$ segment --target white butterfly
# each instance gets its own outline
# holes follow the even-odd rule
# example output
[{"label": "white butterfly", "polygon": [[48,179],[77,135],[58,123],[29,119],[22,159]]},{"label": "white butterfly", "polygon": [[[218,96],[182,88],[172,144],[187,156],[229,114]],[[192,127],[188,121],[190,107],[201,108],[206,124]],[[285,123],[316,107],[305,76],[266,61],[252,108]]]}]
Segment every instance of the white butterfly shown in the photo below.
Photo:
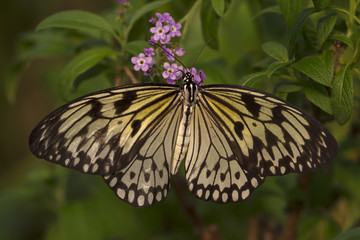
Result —
[{"label": "white butterfly", "polygon": [[178,171],[181,162],[185,157],[186,180],[190,191],[199,198],[221,203],[236,202],[246,199],[264,180],[266,176],[281,175],[292,172],[298,173],[319,168],[334,158],[337,152],[337,143],[331,134],[317,121],[295,107],[272,95],[252,89],[231,85],[213,85],[201,87],[195,84],[191,73],[185,73],[183,86],[163,84],[142,84],[112,88],[90,94],[75,100],[57,109],[40,122],[30,135],[30,148],[35,156],[85,173],[102,175],[104,180],[119,198],[137,207],[149,206],[161,201],[167,196],[169,189],[169,178]]}]

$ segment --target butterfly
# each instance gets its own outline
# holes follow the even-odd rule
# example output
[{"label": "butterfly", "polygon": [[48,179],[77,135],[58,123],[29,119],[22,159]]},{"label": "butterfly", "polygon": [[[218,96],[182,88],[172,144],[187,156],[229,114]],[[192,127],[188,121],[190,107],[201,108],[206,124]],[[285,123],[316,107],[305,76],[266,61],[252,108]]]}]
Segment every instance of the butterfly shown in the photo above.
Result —
[{"label": "butterfly", "polygon": [[101,175],[106,183],[120,199],[136,207],[150,206],[163,200],[169,192],[169,180],[172,175],[176,174],[183,159],[185,159],[185,178],[190,192],[200,199],[222,203],[243,201],[264,182],[266,176],[283,175],[289,173],[299,173],[320,168],[334,158],[337,152],[337,143],[333,136],[315,119],[283,100],[267,93],[252,89],[233,85],[219,85],[199,86],[193,82],[194,74],[184,73],[183,86],[150,83],[115,87],[90,94],[70,102],[54,111],[42,120],[31,133],[29,140],[30,150],[37,157],[84,173]]}]

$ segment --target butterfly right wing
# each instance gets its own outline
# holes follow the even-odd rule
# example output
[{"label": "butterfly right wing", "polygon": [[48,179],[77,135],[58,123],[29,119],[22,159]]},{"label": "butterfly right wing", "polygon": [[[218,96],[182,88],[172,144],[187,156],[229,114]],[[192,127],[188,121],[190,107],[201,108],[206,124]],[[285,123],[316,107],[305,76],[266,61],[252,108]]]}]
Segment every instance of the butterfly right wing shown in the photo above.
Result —
[{"label": "butterfly right wing", "polygon": [[337,143],[333,136],[316,120],[282,100],[266,93],[243,87],[227,85],[213,85],[203,87],[199,95],[198,100],[191,124],[190,147],[185,161],[186,177],[191,192],[201,199],[224,203],[229,202],[235,202],[246,199],[264,180],[265,176],[283,175],[289,173],[301,173],[305,171],[318,169],[336,157]]}]

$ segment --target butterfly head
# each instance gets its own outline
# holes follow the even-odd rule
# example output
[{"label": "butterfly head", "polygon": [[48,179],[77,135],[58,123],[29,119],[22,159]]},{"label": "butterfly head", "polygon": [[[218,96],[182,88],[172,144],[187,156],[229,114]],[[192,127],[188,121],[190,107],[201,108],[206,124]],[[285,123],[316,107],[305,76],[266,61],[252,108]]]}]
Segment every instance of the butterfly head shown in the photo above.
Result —
[{"label": "butterfly head", "polygon": [[193,74],[190,72],[186,72],[184,75],[183,80],[184,84],[193,83],[194,78],[194,74]]},{"label": "butterfly head", "polygon": [[197,71],[193,66],[191,69],[186,69],[184,73],[184,71],[182,71],[182,77],[184,85],[189,83],[194,84],[200,87],[204,86],[203,81],[206,77],[203,71],[201,70]]}]

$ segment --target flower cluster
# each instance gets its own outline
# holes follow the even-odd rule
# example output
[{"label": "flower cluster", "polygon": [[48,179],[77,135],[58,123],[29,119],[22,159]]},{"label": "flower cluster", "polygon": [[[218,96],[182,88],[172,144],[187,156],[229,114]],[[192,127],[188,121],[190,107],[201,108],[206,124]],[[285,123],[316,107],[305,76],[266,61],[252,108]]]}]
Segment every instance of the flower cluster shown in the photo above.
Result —
[{"label": "flower cluster", "polygon": [[127,1],[128,0],[118,0],[116,1],[120,3],[124,6],[126,6],[128,4]]},{"label": "flower cluster", "polygon": [[184,67],[173,62],[178,59],[176,57],[185,55],[185,50],[179,47],[176,41],[173,43],[173,38],[181,36],[181,23],[176,23],[169,13],[159,14],[161,13],[156,13],[156,18],[153,17],[148,21],[155,26],[150,28],[150,32],[153,34],[149,43],[154,46],[149,48],[144,48],[144,52],[135,57],[132,57],[131,60],[134,65],[134,69],[137,71],[143,71],[144,75],[149,76],[161,75],[165,80],[166,78],[168,84],[175,84],[184,74],[184,72],[191,72],[194,76],[194,83],[202,86],[202,81],[206,78],[205,74],[200,70],[198,73],[195,68],[187,69],[182,68]]},{"label": "flower cluster", "polygon": [[156,25],[155,26],[150,28],[150,32],[154,34],[151,38],[151,40],[157,43],[160,39],[160,44],[166,44],[170,43],[171,38],[172,38],[176,36],[181,36],[180,28],[181,30],[181,25],[180,23],[176,23],[169,13],[164,13],[162,16],[160,13],[156,13],[158,20],[157,19],[153,17],[148,21]]},{"label": "flower cluster", "polygon": [[117,0],[118,3],[120,3],[120,5],[117,9],[117,14],[122,17],[125,12],[126,12],[127,8],[129,8],[130,4],[127,0]]}]

